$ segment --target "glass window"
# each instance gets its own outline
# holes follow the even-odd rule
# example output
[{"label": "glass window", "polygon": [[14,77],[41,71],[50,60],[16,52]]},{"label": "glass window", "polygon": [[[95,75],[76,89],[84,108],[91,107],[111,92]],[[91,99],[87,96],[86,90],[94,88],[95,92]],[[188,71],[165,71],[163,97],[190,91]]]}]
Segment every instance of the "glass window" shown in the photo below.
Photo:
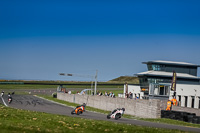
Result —
[{"label": "glass window", "polygon": [[169,86],[165,86],[165,95],[169,95]]},{"label": "glass window", "polygon": [[200,96],[199,98],[199,110],[200,108]]},{"label": "glass window", "polygon": [[154,65],[156,64],[152,65],[152,69],[155,71],[160,71],[161,69],[161,65]]},{"label": "glass window", "polygon": [[153,70],[152,65],[148,64],[147,67],[148,65],[148,71],[149,71]]}]

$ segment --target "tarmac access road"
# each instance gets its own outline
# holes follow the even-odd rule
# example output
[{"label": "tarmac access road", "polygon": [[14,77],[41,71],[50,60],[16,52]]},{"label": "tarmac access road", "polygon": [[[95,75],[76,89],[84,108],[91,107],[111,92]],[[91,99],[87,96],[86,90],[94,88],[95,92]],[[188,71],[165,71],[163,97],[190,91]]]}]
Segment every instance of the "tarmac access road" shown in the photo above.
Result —
[{"label": "tarmac access road", "polygon": [[[6,95],[2,96],[4,97],[0,97],[0,103],[1,103],[10,107],[16,108],[19,109],[30,110],[34,111],[50,113],[54,114],[65,115],[75,117],[79,117],[89,119],[100,120],[116,122],[121,123],[136,125],[143,126],[159,128],[174,129],[182,130],[183,131],[196,132],[200,132],[200,128],[187,127],[174,125],[158,123],[144,121],[131,119],[122,118],[118,120],[112,119],[107,119],[106,115],[104,114],[97,113],[86,111],[82,114],[78,116],[79,115],[71,115],[71,111],[74,109],[71,107],[70,107],[57,103],[47,100],[31,95],[12,95],[13,100],[11,104],[8,104],[8,96]],[[87,111],[87,106],[86,109]]]}]

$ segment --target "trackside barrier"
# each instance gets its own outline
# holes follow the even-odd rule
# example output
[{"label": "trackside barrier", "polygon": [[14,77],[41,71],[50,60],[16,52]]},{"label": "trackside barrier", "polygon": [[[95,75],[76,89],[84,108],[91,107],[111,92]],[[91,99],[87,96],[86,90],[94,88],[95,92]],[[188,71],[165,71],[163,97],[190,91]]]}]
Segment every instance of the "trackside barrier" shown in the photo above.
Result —
[{"label": "trackside barrier", "polygon": [[198,116],[200,116],[200,109],[193,108],[185,107],[176,106],[172,106],[172,110],[175,111],[187,112],[194,113]]},{"label": "trackside barrier", "polygon": [[109,97],[103,96],[95,96],[87,95],[69,94],[61,92],[57,92],[57,99],[64,100],[64,101],[73,102],[79,104],[87,103],[87,107],[88,106],[104,110],[111,111],[117,108],[124,108],[126,109],[125,114],[128,114],[133,115],[138,117],[147,118],[159,118],[161,117],[160,100],[154,99],[144,100],[140,99],[134,100],[136,99],[128,99],[116,97],[116,98]]},{"label": "trackside barrier", "polygon": [[191,113],[178,111],[171,111],[161,110],[161,118],[167,118],[176,120],[183,121],[191,123],[200,124],[200,116],[196,116],[196,115],[195,113]]}]

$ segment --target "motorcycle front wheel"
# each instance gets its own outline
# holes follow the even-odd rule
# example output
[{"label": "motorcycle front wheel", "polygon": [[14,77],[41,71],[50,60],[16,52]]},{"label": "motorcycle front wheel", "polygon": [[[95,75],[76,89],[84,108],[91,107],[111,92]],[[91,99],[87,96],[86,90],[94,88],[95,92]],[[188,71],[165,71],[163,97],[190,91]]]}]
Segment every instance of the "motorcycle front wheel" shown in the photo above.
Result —
[{"label": "motorcycle front wheel", "polygon": [[107,115],[107,119],[110,119],[111,118],[110,115]]}]

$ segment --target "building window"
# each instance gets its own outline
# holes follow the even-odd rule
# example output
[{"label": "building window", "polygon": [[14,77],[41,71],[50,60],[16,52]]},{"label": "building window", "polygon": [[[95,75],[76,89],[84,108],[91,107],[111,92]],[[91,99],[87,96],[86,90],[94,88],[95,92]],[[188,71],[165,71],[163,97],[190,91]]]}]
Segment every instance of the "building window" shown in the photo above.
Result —
[{"label": "building window", "polygon": [[159,71],[164,70],[164,65],[152,64],[148,64],[147,67],[148,67],[148,71],[154,70],[155,71]]},{"label": "building window", "polygon": [[192,102],[191,100],[192,104],[191,102],[191,107],[194,108],[195,97],[193,95],[192,98]]},{"label": "building window", "polygon": [[188,98],[189,97],[185,96],[185,107],[187,107],[187,102]]},{"label": "building window", "polygon": [[154,84],[150,84],[150,89],[149,93],[152,95],[156,95],[169,96],[169,94],[170,86],[168,85],[164,85]]},{"label": "building window", "polygon": [[169,87],[170,86],[165,86],[165,95],[169,95],[169,89],[170,91]]},{"label": "building window", "polygon": [[160,71],[161,69],[160,65],[152,65],[153,70],[156,71]]},{"label": "building window", "polygon": [[178,106],[181,106],[181,95],[177,96],[179,97]]},{"label": "building window", "polygon": [[199,98],[199,110],[200,108],[200,96]]},{"label": "building window", "polygon": [[153,70],[152,65],[147,65],[148,67],[148,71],[149,71]]}]

